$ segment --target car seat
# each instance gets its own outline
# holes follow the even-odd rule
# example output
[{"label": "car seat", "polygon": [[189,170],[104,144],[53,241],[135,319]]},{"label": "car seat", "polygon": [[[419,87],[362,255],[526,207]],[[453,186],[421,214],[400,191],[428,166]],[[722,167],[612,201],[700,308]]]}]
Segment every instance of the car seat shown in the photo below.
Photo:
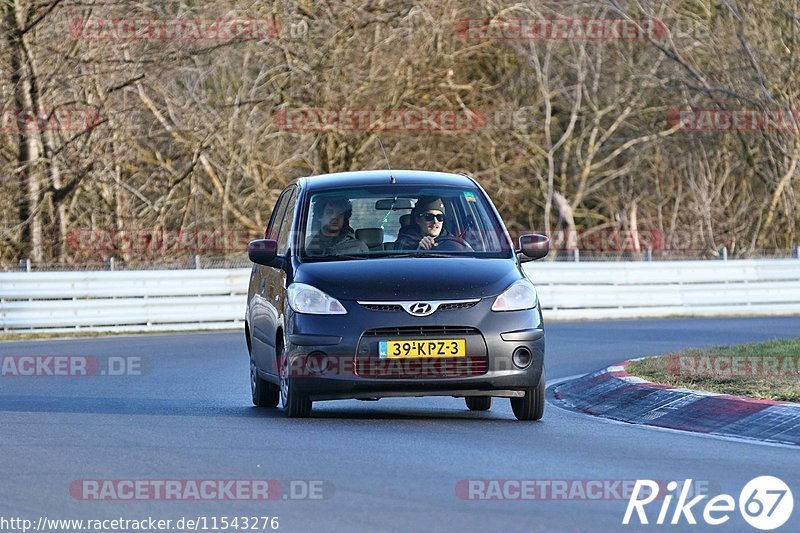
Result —
[{"label": "car seat", "polygon": [[[399,233],[406,227],[410,224],[411,218],[411,214],[404,214],[399,219],[400,224],[400,228],[398,231],[398,239],[399,237]],[[394,242],[388,242],[384,243],[384,250],[395,250],[396,239]]]},{"label": "car seat", "polygon": [[380,251],[384,250],[384,245],[383,241],[384,237],[384,230],[379,227],[377,228],[363,228],[356,230],[355,237],[366,244],[370,251]]}]

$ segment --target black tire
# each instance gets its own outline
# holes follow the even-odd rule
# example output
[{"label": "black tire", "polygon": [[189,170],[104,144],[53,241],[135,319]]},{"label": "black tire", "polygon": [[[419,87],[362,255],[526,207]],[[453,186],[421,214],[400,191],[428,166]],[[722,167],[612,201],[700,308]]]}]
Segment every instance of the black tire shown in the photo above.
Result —
[{"label": "black tire", "polygon": [[288,358],[284,352],[282,344],[279,344],[277,348],[277,354],[280,367],[280,396],[284,412],[288,418],[304,418],[310,416],[312,408],[312,402],[308,396],[297,391],[292,378],[289,374],[289,363]]},{"label": "black tire", "polygon": [[465,397],[466,407],[471,411],[487,411],[491,409],[492,403],[492,397]]},{"label": "black tire", "polygon": [[253,404],[258,407],[267,407],[272,408],[277,407],[280,396],[280,391],[279,387],[263,379],[258,375],[254,359],[251,353],[250,358],[250,375],[251,395]]},{"label": "black tire", "polygon": [[515,397],[510,399],[512,410],[516,418],[521,421],[539,420],[543,417],[545,405],[545,401],[546,381],[544,368],[543,367],[539,382],[535,388],[526,390],[524,397]]}]

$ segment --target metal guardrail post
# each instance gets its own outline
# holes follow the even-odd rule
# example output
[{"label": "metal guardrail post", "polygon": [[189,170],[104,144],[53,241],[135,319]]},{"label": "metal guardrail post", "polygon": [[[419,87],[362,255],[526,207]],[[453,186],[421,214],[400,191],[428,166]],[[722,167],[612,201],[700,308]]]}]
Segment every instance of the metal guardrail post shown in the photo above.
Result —
[{"label": "metal guardrail post", "polygon": [[28,259],[20,260],[20,270],[26,272],[31,272],[31,261],[28,257]]},{"label": "metal guardrail post", "polygon": [[721,260],[727,260],[728,258],[728,251],[727,247],[721,247],[719,250],[719,255]]},{"label": "metal guardrail post", "polygon": [[576,262],[580,262],[580,252],[577,248],[573,250],[573,261]]},{"label": "metal guardrail post", "polygon": [[651,249],[647,249],[644,251],[643,260],[646,262],[651,262],[652,260],[652,251]]},{"label": "metal guardrail post", "polygon": [[792,257],[796,259],[800,259],[800,246],[797,246],[793,247]]},{"label": "metal guardrail post", "polygon": [[201,268],[200,261],[200,257],[199,255],[195,255],[194,257],[195,269],[200,270]]}]

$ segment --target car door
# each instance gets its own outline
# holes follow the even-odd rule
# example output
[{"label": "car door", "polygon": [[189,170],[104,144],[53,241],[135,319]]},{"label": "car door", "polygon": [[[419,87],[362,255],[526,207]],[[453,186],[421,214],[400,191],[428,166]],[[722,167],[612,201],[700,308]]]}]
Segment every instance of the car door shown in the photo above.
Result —
[{"label": "car door", "polygon": [[[254,265],[251,276],[250,323],[252,334],[253,353],[258,367],[267,372],[274,373],[275,337],[278,319],[276,309],[268,285],[276,269],[262,265]],[[277,240],[289,204],[294,193],[294,187],[289,187],[283,191],[278,200],[272,214],[264,238]]]},{"label": "car door", "polygon": [[[283,323],[286,281],[286,272],[285,268],[264,267],[266,279],[265,288],[265,303],[267,310],[267,322],[266,326],[271,334],[272,344],[270,352],[272,356],[268,358],[263,368],[268,372],[277,375],[278,371],[275,342],[278,337],[278,330]],[[275,238],[278,242],[277,255],[289,259],[289,236],[293,234],[292,229],[297,199],[296,190],[292,187],[282,218],[279,230]]]}]

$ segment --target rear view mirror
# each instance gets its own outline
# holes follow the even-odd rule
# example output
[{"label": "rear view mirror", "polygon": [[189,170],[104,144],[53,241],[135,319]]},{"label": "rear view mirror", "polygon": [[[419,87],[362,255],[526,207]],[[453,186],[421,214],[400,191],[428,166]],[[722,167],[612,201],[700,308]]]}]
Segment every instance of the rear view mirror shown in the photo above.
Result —
[{"label": "rear view mirror", "polygon": [[413,208],[412,201],[408,198],[398,198],[396,199],[391,198],[387,199],[382,199],[377,201],[375,205],[375,210],[382,210],[386,211],[391,210],[409,210]]},{"label": "rear view mirror", "polygon": [[549,238],[545,235],[533,233],[527,233],[529,234],[524,234],[519,237],[520,251],[527,257],[534,259],[540,259],[546,256],[549,251]]}]

